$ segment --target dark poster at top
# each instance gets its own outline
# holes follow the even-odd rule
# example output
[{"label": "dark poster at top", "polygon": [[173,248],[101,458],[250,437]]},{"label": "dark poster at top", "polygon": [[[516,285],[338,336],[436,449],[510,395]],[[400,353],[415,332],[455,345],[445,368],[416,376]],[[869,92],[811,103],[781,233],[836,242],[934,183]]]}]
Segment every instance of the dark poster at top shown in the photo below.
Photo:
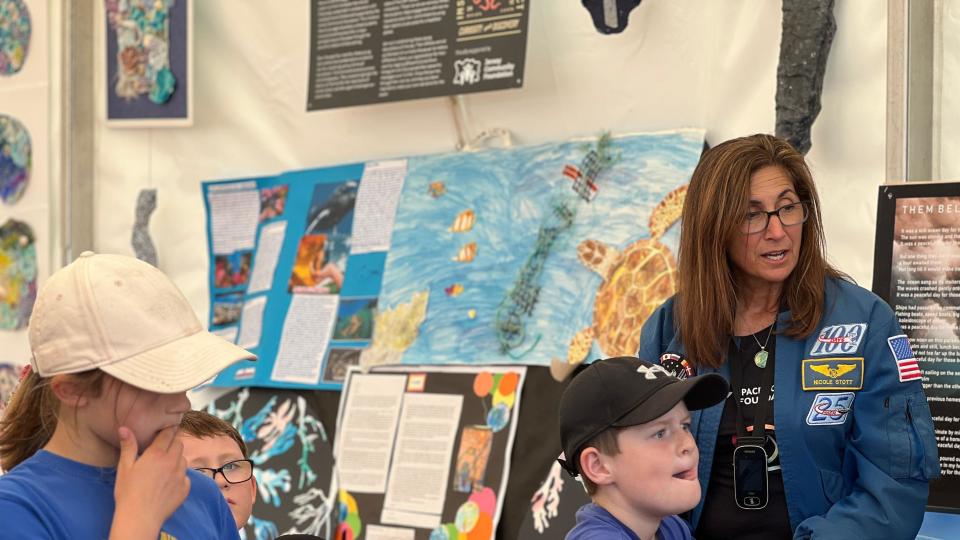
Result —
[{"label": "dark poster at top", "polygon": [[522,87],[530,0],[311,0],[311,42],[307,110],[313,110]]},{"label": "dark poster at top", "polygon": [[881,186],[879,196],[873,284],[873,291],[886,300],[895,311],[921,369],[923,386],[932,412],[940,459],[942,479],[931,482],[928,505],[931,509],[950,512],[960,512],[960,183],[926,183],[907,185]]}]

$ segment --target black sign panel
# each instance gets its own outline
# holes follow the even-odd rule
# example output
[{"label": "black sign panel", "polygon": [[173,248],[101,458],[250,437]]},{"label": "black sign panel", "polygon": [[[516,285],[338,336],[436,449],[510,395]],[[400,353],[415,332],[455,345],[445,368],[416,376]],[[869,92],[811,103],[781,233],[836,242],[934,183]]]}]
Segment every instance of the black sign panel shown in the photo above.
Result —
[{"label": "black sign panel", "polygon": [[[915,363],[901,362],[901,381],[920,375],[934,421],[942,478],[930,483],[928,506],[930,510],[955,513],[960,512],[960,183],[924,183],[880,187],[873,281],[873,291],[887,301],[895,311],[910,344],[890,345],[899,361],[901,353],[917,359]],[[920,373],[909,368],[919,363]]]},{"label": "black sign panel", "polygon": [[522,87],[530,0],[311,0],[311,43],[307,109],[313,110]]}]

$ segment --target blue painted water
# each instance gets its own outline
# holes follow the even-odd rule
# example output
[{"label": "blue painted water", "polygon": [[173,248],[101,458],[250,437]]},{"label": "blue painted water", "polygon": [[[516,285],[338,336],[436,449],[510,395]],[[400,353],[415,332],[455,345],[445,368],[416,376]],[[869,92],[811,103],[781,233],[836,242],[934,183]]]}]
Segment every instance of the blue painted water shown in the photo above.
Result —
[{"label": "blue painted water", "polygon": [[[599,193],[591,203],[575,197],[570,180],[561,174],[565,165],[579,165],[588,149],[583,141],[477,152],[411,158],[399,205],[378,306],[382,310],[409,301],[416,291],[430,290],[427,316],[413,345],[404,353],[403,362],[421,364],[473,363],[549,364],[551,358],[565,359],[569,342],[578,331],[591,326],[593,299],[603,279],[577,259],[576,246],[585,239],[595,239],[619,249],[649,235],[647,224],[651,211],[670,191],[688,182],[703,146],[703,132],[697,129],[613,138],[612,151],[621,155],[617,163],[598,177]],[[526,322],[526,341],[509,354],[502,354],[494,325],[496,311],[534,247],[541,222],[551,211],[551,201],[572,200],[577,210],[575,221],[554,243],[543,268],[539,301]],[[447,231],[458,214],[470,208],[476,213],[476,223],[470,232],[456,233]],[[476,258],[469,263],[451,261],[469,241],[477,244]],[[676,253],[679,226],[674,224],[660,240]],[[436,198],[429,191],[431,182],[444,182],[446,193]],[[459,296],[447,296],[445,290],[458,282],[464,289]],[[589,358],[603,356],[596,342]]]}]

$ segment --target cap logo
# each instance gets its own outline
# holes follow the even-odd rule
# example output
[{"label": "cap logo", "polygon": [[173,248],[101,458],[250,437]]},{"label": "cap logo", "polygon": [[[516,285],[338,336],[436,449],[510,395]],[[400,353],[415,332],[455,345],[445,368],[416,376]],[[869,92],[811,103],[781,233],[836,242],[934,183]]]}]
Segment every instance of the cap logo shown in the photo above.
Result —
[{"label": "cap logo", "polygon": [[642,366],[638,367],[636,371],[640,373],[644,374],[645,379],[652,380],[656,379],[657,377],[656,373],[661,373],[670,376],[669,372],[661,366],[657,365],[653,365],[649,366]]}]

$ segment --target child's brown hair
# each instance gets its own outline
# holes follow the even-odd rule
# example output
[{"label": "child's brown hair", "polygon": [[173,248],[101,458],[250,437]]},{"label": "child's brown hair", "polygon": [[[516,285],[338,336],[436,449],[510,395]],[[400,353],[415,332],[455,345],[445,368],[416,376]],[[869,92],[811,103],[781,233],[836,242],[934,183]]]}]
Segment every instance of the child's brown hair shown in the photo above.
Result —
[{"label": "child's brown hair", "polygon": [[[611,427],[602,432],[584,446],[584,448],[591,447],[595,448],[602,454],[609,456],[614,456],[619,454],[620,450],[618,442],[618,434],[626,428]],[[581,470],[580,478],[588,494],[591,496],[595,495],[598,486],[585,474]]]},{"label": "child's brown hair", "polygon": [[203,411],[190,410],[183,415],[180,425],[181,432],[196,438],[209,438],[224,435],[233,439],[239,447],[244,458],[247,458],[247,448],[242,438],[237,429],[227,422],[216,416]]},{"label": "child's brown hair", "polygon": [[[55,431],[60,404],[51,387],[52,377],[41,377],[31,368],[20,382],[5,409],[2,421],[0,421],[0,468],[8,472],[45,446]],[[89,392],[92,397],[98,397],[102,390],[105,373],[98,369],[63,376],[71,377],[81,388],[84,393]]]}]

